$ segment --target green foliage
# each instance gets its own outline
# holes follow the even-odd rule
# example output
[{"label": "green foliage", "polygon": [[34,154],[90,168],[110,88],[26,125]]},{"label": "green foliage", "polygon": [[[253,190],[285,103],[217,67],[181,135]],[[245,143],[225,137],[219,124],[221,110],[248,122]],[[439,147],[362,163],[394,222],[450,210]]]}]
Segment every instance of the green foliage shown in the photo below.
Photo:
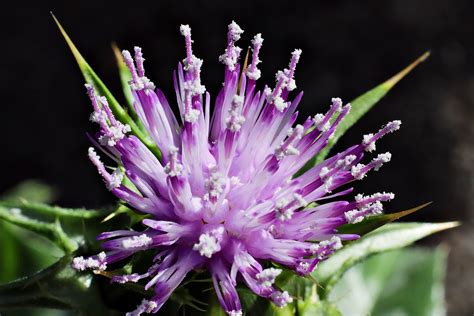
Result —
[{"label": "green foliage", "polygon": [[[292,271],[286,270],[278,277],[276,285],[294,298],[294,302],[283,308],[278,308],[265,299],[258,297],[245,287],[239,287],[238,291],[246,315],[275,316],[307,315],[314,316],[364,315],[368,314],[379,315],[402,313],[409,315],[438,315],[444,313],[442,282],[445,268],[446,252],[440,248],[433,252],[419,249],[409,250],[397,250],[433,233],[457,226],[459,223],[413,223],[395,224],[389,223],[429,205],[425,204],[402,212],[371,217],[357,224],[345,225],[339,229],[339,233],[356,233],[364,236],[359,240],[347,244],[328,259],[320,264],[313,274],[305,278],[296,276]],[[2,256],[0,272],[0,295],[0,310],[33,307],[65,309],[80,315],[114,315],[118,313],[109,309],[104,302],[115,299],[128,298],[130,293],[138,293],[147,297],[153,295],[140,284],[129,284],[114,287],[105,293],[99,291],[98,283],[121,271],[104,272],[97,276],[72,270],[70,265],[73,255],[90,254],[99,249],[94,237],[98,232],[135,225],[143,218],[122,204],[108,211],[63,208],[49,205],[54,199],[54,191],[38,182],[27,182],[8,193],[0,204],[0,252]],[[128,108],[123,108],[79,52],[57,19],[53,17],[73,55],[86,82],[92,85],[98,93],[106,97],[113,113],[122,123],[129,124],[132,132],[160,159],[162,153],[148,135],[133,109],[133,98],[128,87],[131,76],[117,47],[112,47],[116,56],[120,78]],[[428,57],[430,53],[425,53],[401,72],[352,101],[352,111],[341,123],[328,146],[304,166],[299,175],[324,159],[340,137],[379,101],[409,72]],[[210,283],[205,283],[211,298],[208,305],[204,304],[195,297],[188,287],[194,281],[192,277],[177,289],[159,313],[163,315],[187,314],[185,308],[192,308],[192,315],[224,316]],[[35,260],[50,263],[58,257],[64,256],[53,264],[37,273],[12,281],[21,275],[17,271],[26,246]],[[143,258],[137,255],[130,260],[125,269],[138,268]],[[45,238],[29,242],[33,233]]]},{"label": "green foliage", "polygon": [[342,315],[406,315],[429,316],[445,315],[443,282],[446,268],[447,251],[443,247],[439,247],[434,250],[422,248],[410,248],[396,250],[375,255],[351,268],[338,283],[334,288],[329,297],[329,301],[340,309]]},{"label": "green foliage", "polygon": [[52,16],[71,51],[77,63],[86,82],[94,86],[95,90],[102,96],[106,97],[112,111],[118,120],[125,124],[128,124],[131,128],[132,133],[138,137],[157,157],[161,158],[161,153],[156,144],[151,139],[137,124],[127,112],[119,103],[95,72],[80,53],[62,26],[53,14]]},{"label": "green foliage", "polygon": [[388,224],[380,228],[358,240],[344,247],[335,253],[329,258],[319,264],[313,275],[318,282],[322,287],[321,295],[324,299],[346,271],[352,266],[371,255],[386,251],[404,247],[418,240],[437,232],[458,226],[459,222],[447,222],[445,223],[394,223]]},{"label": "green foliage", "polygon": [[40,307],[44,308],[69,309],[80,315],[111,315],[118,314],[108,310],[101,300],[100,296],[94,283],[92,275],[88,274],[79,274],[70,267],[71,260],[71,256],[66,256],[48,268],[28,277],[0,286],[0,310],[12,308]]},{"label": "green foliage", "polygon": [[[18,227],[0,219],[0,284],[17,279],[22,276],[30,274],[55,262],[58,257],[62,255],[62,251],[58,250],[56,246],[41,238],[36,238],[36,234],[24,229]],[[41,182],[36,180],[28,180],[11,189],[3,194],[2,198],[4,201],[17,202],[26,199],[33,202],[42,203],[48,203],[52,202],[56,194],[52,188]],[[27,265],[20,264],[26,260],[31,263]]]}]

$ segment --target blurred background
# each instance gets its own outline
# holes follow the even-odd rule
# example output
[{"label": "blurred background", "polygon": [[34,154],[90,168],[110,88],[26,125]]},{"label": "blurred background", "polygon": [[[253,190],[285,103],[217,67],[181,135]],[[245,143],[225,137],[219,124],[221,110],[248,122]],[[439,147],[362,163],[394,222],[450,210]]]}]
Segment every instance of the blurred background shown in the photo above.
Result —
[{"label": "blurred background", "polygon": [[[339,142],[337,150],[360,141],[363,134],[374,131],[389,120],[400,119],[403,123],[402,130],[377,144],[379,151],[392,151],[392,162],[357,185],[358,192],[394,191],[396,199],[385,208],[387,212],[400,211],[432,200],[432,205],[407,219],[411,221],[463,221],[462,227],[427,238],[423,243],[430,246],[445,244],[449,249],[447,281],[447,306],[450,315],[472,315],[474,311],[474,115],[474,44],[473,1],[395,0],[394,1],[194,1],[112,2],[90,1],[24,1],[2,10],[0,22],[2,46],[0,86],[2,98],[0,131],[1,165],[0,195],[26,179],[40,179],[55,188],[54,201],[62,206],[95,208],[114,201],[87,158],[88,141],[85,133],[96,130],[88,120],[91,111],[79,70],[51,18],[50,11],[55,13],[86,59],[117,96],[122,95],[110,43],[114,41],[122,48],[132,49],[134,45],[142,46],[145,55],[147,75],[173,100],[172,71],[185,54],[179,24],[190,24],[193,29],[195,55],[204,59],[203,82],[214,97],[222,82],[223,67],[217,60],[224,50],[227,24],[234,20],[246,31],[239,43],[244,49],[255,33],[261,32],[265,40],[261,54],[263,82],[273,82],[275,72],[286,66],[293,48],[304,49],[297,71],[297,86],[306,92],[300,107],[302,118],[325,110],[333,96],[349,101],[393,75],[427,50],[431,50],[431,57],[403,80]],[[0,271],[11,269],[6,258],[0,257]],[[5,241],[0,229],[0,249]],[[26,267],[15,267],[19,271],[28,271]]]}]

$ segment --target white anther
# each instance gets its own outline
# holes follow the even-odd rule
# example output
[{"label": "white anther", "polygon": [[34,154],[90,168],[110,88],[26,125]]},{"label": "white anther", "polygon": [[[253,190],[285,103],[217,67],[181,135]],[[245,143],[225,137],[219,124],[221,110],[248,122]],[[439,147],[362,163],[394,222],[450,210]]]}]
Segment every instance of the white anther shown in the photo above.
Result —
[{"label": "white anther", "polygon": [[351,168],[351,175],[356,179],[360,180],[365,177],[365,172],[362,172],[362,169],[366,166],[362,164],[357,164]]},{"label": "white anther", "polygon": [[111,175],[110,180],[107,181],[106,185],[107,189],[111,191],[112,190],[120,186],[123,180],[124,175],[123,174],[119,168],[116,168],[112,174]]},{"label": "white anther", "polygon": [[185,119],[186,122],[193,123],[197,122],[198,119],[200,114],[200,111],[196,109],[189,109],[185,115],[184,119]]},{"label": "white anther", "polygon": [[372,152],[376,150],[376,146],[375,141],[370,141],[371,139],[374,135],[371,133],[363,136],[363,140],[362,143],[365,147],[365,151],[370,152]]},{"label": "white anther", "polygon": [[180,27],[180,31],[183,36],[187,37],[191,36],[191,29],[189,25],[181,25]]},{"label": "white anther", "polygon": [[270,287],[274,284],[277,277],[281,274],[282,270],[281,269],[271,268],[267,268],[269,269],[265,269],[261,272],[256,275],[256,278],[259,282],[261,286],[266,287]]},{"label": "white anther", "polygon": [[135,236],[122,240],[122,245],[125,249],[138,248],[146,247],[153,243],[153,239],[146,235],[147,234],[141,234],[143,235]]},{"label": "white anther", "polygon": [[225,229],[221,226],[209,232],[201,234],[199,238],[199,242],[193,245],[193,250],[197,251],[201,254],[199,255],[211,258],[213,254],[221,250],[220,242],[222,241],[224,230]]}]

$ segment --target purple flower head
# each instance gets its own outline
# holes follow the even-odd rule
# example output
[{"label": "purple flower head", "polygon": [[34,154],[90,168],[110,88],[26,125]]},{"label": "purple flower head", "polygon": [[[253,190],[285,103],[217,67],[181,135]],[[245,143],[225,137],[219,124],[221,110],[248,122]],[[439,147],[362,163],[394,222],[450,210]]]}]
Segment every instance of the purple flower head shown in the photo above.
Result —
[{"label": "purple flower head", "polygon": [[127,50],[122,54],[132,76],[130,86],[134,99],[134,109],[143,127],[161,150],[162,158],[158,158],[136,137],[130,133],[130,127],[116,120],[105,99],[96,95],[92,86],[86,86],[94,111],[90,119],[99,124],[100,130],[94,143],[98,149],[118,163],[114,170],[107,169],[94,149],[89,148],[89,156],[111,192],[136,211],[150,215],[142,221],[143,231],[121,230],[101,233],[97,238],[103,242],[104,252],[89,258],[77,257],[72,264],[77,269],[105,270],[107,266],[141,251],[155,251],[154,262],[146,273],[115,276],[111,281],[121,283],[148,280],[144,289],[154,288],[154,297],[142,302],[130,315],[157,312],[190,271],[205,268],[210,272],[219,301],[228,315],[242,315],[241,304],[236,289],[237,282],[245,283],[255,294],[267,298],[281,308],[294,299],[273,284],[282,270],[274,268],[263,268],[265,263],[273,262],[293,270],[300,275],[311,273],[319,263],[342,246],[341,240],[357,239],[357,235],[336,233],[340,225],[359,222],[365,217],[382,212],[382,201],[393,199],[392,193],[378,193],[368,196],[357,195],[354,202],[334,199],[352,192],[352,188],[338,189],[357,179],[361,179],[372,169],[377,170],[392,157],[389,153],[380,154],[366,164],[361,164],[364,154],[375,150],[375,142],[386,134],[399,129],[400,121],[391,122],[374,134],[365,135],[361,142],[313,167],[298,177],[294,176],[308,160],[324,149],[339,124],[349,112],[351,104],[343,105],[340,98],[333,98],[328,111],[306,119],[302,124],[295,125],[302,93],[290,98],[290,92],[296,89],[294,75],[302,51],[293,50],[288,68],[277,72],[275,86],[257,90],[256,81],[260,78],[259,55],[263,41],[259,33],[253,38],[251,59],[244,70],[239,62],[242,49],[235,45],[244,31],[233,21],[228,28],[227,46],[219,59],[225,66],[224,83],[214,102],[212,114],[210,95],[201,81],[202,60],[193,54],[190,26],[182,25],[180,30],[185,39],[186,55],[173,78],[180,115],[175,117],[165,95],[145,76],[144,61],[141,49],[135,46],[134,59]]}]

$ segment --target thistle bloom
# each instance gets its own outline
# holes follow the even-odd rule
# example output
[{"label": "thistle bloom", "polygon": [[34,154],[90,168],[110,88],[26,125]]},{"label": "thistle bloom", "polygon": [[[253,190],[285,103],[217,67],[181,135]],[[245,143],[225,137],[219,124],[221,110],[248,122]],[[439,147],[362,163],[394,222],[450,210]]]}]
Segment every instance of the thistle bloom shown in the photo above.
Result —
[{"label": "thistle bloom", "polygon": [[235,45],[244,31],[234,21],[228,27],[227,46],[219,59],[226,67],[223,86],[216,99],[211,114],[211,98],[201,80],[202,61],[193,54],[190,26],[182,25],[180,30],[185,40],[186,56],[173,77],[180,116],[176,118],[164,94],[145,76],[144,63],[141,48],[135,47],[134,59],[127,50],[122,54],[132,76],[130,88],[134,98],[134,109],[142,126],[161,150],[162,158],[158,158],[136,137],[130,133],[130,128],[115,118],[104,97],[97,96],[91,85],[85,85],[94,110],[90,119],[99,124],[100,130],[94,143],[98,149],[119,164],[113,171],[106,168],[93,148],[89,148],[89,156],[110,191],[136,211],[148,215],[143,221],[144,231],[122,230],[101,233],[98,237],[106,251],[89,258],[78,257],[73,260],[73,267],[79,270],[105,270],[107,266],[141,251],[156,252],[153,263],[145,274],[114,275],[112,282],[125,283],[148,279],[144,289],[154,288],[154,297],[144,301],[130,315],[157,312],[191,270],[205,268],[210,272],[218,299],[228,315],[243,315],[236,288],[237,282],[243,282],[257,295],[267,298],[281,308],[294,299],[273,284],[282,270],[270,266],[269,262],[288,267],[300,275],[311,273],[319,263],[341,247],[341,240],[352,240],[360,236],[352,234],[337,234],[339,225],[360,222],[364,217],[382,212],[382,203],[395,197],[390,193],[378,193],[368,196],[357,195],[353,201],[338,200],[341,196],[351,193],[353,188],[338,189],[354,180],[362,179],[372,169],[376,171],[392,157],[389,153],[380,154],[366,164],[360,163],[365,153],[375,151],[375,141],[399,128],[400,121],[390,122],[376,133],[365,135],[360,143],[323,161],[299,176],[294,176],[308,160],[324,149],[339,124],[349,112],[351,104],[343,105],[340,98],[333,98],[328,111],[306,119],[302,124],[295,125],[302,93],[289,99],[290,92],[296,89],[294,75],[302,50],[293,50],[288,68],[277,72],[275,87],[265,87],[262,92],[255,88],[261,74],[258,67],[263,38],[258,33],[252,40],[253,47],[249,62],[243,69],[239,61],[241,49]]}]

